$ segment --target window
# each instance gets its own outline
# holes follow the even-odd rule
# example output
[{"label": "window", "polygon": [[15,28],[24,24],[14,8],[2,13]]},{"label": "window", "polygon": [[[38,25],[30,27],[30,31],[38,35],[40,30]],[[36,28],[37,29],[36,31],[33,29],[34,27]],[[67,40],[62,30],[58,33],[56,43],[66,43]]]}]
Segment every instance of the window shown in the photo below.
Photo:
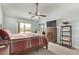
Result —
[{"label": "window", "polygon": [[40,26],[40,30],[41,32],[45,31],[45,25],[46,24],[42,23],[38,25]]},{"label": "window", "polygon": [[18,31],[19,33],[24,32],[31,32],[31,25],[32,24],[28,23],[19,22],[18,27]]}]

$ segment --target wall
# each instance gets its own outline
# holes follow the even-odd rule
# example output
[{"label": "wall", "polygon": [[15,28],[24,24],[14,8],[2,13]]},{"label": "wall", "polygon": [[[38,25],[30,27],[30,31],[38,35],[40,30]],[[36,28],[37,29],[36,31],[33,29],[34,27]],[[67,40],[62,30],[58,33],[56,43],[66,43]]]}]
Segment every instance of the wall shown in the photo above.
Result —
[{"label": "wall", "polygon": [[2,11],[3,13],[2,9],[2,5],[0,3],[0,24],[3,24],[3,14]]},{"label": "wall", "polygon": [[72,20],[72,24],[73,28],[72,29],[72,37],[73,35],[72,39],[73,47],[79,48],[79,15],[78,17]]}]

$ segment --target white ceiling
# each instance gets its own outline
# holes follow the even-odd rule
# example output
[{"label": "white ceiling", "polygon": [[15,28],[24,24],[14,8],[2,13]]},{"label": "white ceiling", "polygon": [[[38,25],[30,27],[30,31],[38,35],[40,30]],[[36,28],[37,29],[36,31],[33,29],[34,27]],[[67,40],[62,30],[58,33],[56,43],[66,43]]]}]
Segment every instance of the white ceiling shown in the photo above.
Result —
[{"label": "white ceiling", "polygon": [[[35,6],[36,8],[35,3],[8,3],[10,4],[7,3],[5,4],[3,4],[4,12],[7,16],[12,16],[10,15],[14,16],[23,17],[29,19],[31,19],[29,18],[33,15],[29,15],[28,12],[30,12],[30,11],[34,13],[35,11]],[[48,16],[48,15],[50,12],[55,10],[61,6],[61,4],[57,4],[47,3],[39,3],[39,12],[42,14],[44,14]]]},{"label": "white ceiling", "polygon": [[[35,3],[14,3],[10,4],[6,3],[8,4],[3,4],[5,9],[12,10],[10,9],[17,10],[22,12],[25,11],[23,12],[27,11],[25,12],[31,11],[35,11],[35,6],[36,8]],[[50,3],[39,3],[39,11],[44,13],[48,13],[51,9],[51,8],[55,9],[59,7],[60,7],[61,4],[56,4],[52,3],[54,4]]]},{"label": "white ceiling", "polygon": [[[75,8],[77,10],[79,9],[79,4],[73,4],[73,3],[69,4],[68,3],[39,3],[39,11],[41,14],[46,14],[48,16],[45,19],[49,19],[50,18],[51,19],[63,18],[61,17],[62,15],[70,12],[72,13],[71,11],[73,11]],[[14,17],[16,16],[16,17],[22,17],[22,18],[30,19],[31,16],[33,16],[28,14],[28,12],[32,11],[31,12],[35,12],[35,3],[4,3],[4,4],[2,4],[3,7],[4,8],[4,14],[8,16],[14,16]],[[44,19],[44,18],[43,19]]]}]

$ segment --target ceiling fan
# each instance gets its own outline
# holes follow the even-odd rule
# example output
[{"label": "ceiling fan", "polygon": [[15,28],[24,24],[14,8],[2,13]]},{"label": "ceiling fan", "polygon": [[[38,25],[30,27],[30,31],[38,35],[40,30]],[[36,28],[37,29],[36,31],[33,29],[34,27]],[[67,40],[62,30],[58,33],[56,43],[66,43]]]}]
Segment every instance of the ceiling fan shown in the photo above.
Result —
[{"label": "ceiling fan", "polygon": [[38,3],[36,3],[36,9],[35,13],[29,12],[30,15],[34,15],[30,18],[39,18],[40,20],[40,17],[46,17],[46,15],[43,15],[39,13],[38,8]]}]

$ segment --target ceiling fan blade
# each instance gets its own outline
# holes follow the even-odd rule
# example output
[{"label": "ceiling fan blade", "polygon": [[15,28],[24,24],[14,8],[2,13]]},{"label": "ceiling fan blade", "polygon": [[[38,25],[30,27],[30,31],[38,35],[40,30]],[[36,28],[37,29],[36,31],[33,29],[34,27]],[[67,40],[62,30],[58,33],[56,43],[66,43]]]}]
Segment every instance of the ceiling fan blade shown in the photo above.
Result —
[{"label": "ceiling fan blade", "polygon": [[33,16],[30,18],[39,18],[40,20],[40,17],[46,17],[46,15],[40,15],[38,8],[38,3],[36,3],[36,9],[35,13],[30,12],[28,13]]},{"label": "ceiling fan blade", "polygon": [[33,13],[31,12],[28,13],[31,15],[33,15]]},{"label": "ceiling fan blade", "polygon": [[38,16],[46,17],[46,15],[40,15]]},{"label": "ceiling fan blade", "polygon": [[30,17],[32,18],[36,17],[34,16]]}]

